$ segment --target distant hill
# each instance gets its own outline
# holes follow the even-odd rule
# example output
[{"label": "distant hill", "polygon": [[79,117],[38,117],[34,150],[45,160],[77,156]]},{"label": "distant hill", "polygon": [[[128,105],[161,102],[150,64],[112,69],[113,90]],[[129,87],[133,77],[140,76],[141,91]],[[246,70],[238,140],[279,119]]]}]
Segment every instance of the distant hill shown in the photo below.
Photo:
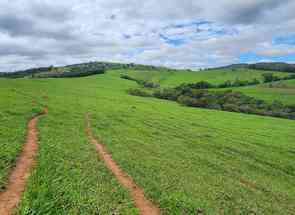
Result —
[{"label": "distant hill", "polygon": [[283,63],[277,62],[279,63],[264,63],[250,64],[249,67],[251,69],[266,70],[270,70],[286,72],[295,73],[295,64],[291,64]]},{"label": "distant hill", "polygon": [[9,73],[0,73],[0,77],[11,78],[22,78],[26,77],[33,78],[53,78],[74,77],[80,77],[92,75],[97,74],[101,74],[105,72],[104,67],[90,64],[86,64],[82,65],[75,65],[63,67],[53,67],[55,66],[46,67],[34,68],[15,72]]},{"label": "distant hill", "polygon": [[[182,71],[165,67],[161,67],[149,65],[136,64],[132,63],[126,64],[122,63],[100,62],[89,62],[87,63],[76,64],[58,67],[51,66],[47,67],[33,68],[20,71],[13,72],[7,73],[0,73],[0,77],[11,78],[22,78],[26,77],[31,78],[53,78],[76,77],[80,77],[98,74],[103,74],[106,70],[123,69],[143,70],[146,71],[150,70],[157,71]],[[266,63],[244,64],[234,64],[222,67],[207,69],[212,70],[224,69],[228,70],[239,69],[250,69],[272,71],[278,71],[291,73],[295,73],[295,64],[291,64],[283,63],[277,62],[279,63]],[[190,69],[186,71],[191,71]]]},{"label": "distant hill", "polygon": [[280,62],[262,62],[264,63],[246,64],[234,64],[227,66],[216,68],[213,69],[239,69],[243,68],[261,70],[274,71],[278,71],[291,73],[295,73],[295,64],[291,64]]},{"label": "distant hill", "polygon": [[231,65],[220,67],[215,68],[211,68],[210,70],[212,69],[216,70],[214,69],[238,69],[245,68],[249,68],[249,64],[231,64]]},{"label": "distant hill", "polygon": [[80,77],[98,74],[101,74],[105,72],[105,70],[114,69],[125,69],[146,70],[161,70],[163,69],[168,70],[172,70],[164,67],[159,67],[147,65],[135,64],[132,63],[128,64],[117,63],[101,62],[89,62],[87,63],[75,64],[66,66],[58,67],[51,66],[49,67],[45,67],[35,68],[19,71],[8,73],[0,73],[0,77],[11,78],[22,78],[26,77],[33,78],[53,78],[76,77]]}]

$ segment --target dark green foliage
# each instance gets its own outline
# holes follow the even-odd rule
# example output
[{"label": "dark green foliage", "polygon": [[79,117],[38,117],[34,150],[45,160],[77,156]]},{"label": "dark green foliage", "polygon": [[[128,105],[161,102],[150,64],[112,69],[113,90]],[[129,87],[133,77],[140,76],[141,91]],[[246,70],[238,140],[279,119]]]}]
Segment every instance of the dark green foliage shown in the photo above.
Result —
[{"label": "dark green foliage", "polygon": [[[104,73],[101,71],[110,70],[125,69],[148,70],[161,70],[163,69],[168,70],[172,70],[164,67],[157,67],[149,65],[143,65],[131,63],[129,64],[114,63],[106,62],[89,62],[87,63],[75,64],[62,67],[56,67],[52,66],[46,67],[35,68],[14,72],[6,73],[0,72],[0,77],[9,78],[21,78],[28,77],[33,78],[38,77],[45,78],[49,77],[49,78],[72,77],[81,77],[90,75],[95,74],[99,74]],[[74,74],[59,74],[62,73],[67,73],[71,72]],[[149,82],[146,86],[152,86]]]},{"label": "dark green foliage", "polygon": [[294,116],[295,112],[293,107],[293,109],[287,106],[285,106],[280,102],[276,101],[272,104],[268,104],[262,100],[258,100],[252,97],[247,96],[242,93],[229,91],[223,92],[214,92],[201,90],[195,91],[197,90],[192,90],[191,92],[179,97],[177,101],[185,105],[189,106],[206,108],[215,109],[219,109],[227,111],[239,112],[252,114],[256,114],[270,116],[280,117],[284,118],[295,119]]},{"label": "dark green foliage", "polygon": [[216,68],[213,69],[253,69],[257,70],[274,71],[279,71],[284,72],[295,73],[295,64],[291,64],[278,62],[268,62],[264,63],[248,64],[233,64],[228,66]]},{"label": "dark green foliage", "polygon": [[121,74],[120,77],[120,78],[133,81],[137,81],[138,80],[130,76],[125,74]]},{"label": "dark green foliage", "polygon": [[222,88],[238,87],[247,86],[256,85],[260,84],[259,80],[255,79],[254,79],[251,81],[244,80],[244,81],[237,79],[233,82],[229,81],[229,80],[221,84],[217,85],[212,84],[208,82],[204,81],[199,82],[190,84],[183,84],[175,88],[178,90],[182,90],[182,91],[188,88],[193,89],[203,89]]},{"label": "dark green foliage", "polygon": [[142,89],[129,89],[128,92],[130,95],[138,96],[147,97],[152,97],[152,94]]},{"label": "dark green foliage", "polygon": [[269,83],[277,81],[286,80],[290,80],[295,79],[295,74],[292,74],[288,76],[282,77],[275,76],[274,74],[270,73],[265,73],[261,76],[263,76],[264,82],[265,83]]},{"label": "dark green foliage", "polygon": [[[221,84],[215,85],[205,81],[201,81],[196,83],[185,84],[181,84],[181,85],[175,88],[176,89],[183,92],[189,89],[203,89],[222,88],[227,88],[238,87],[249,86],[258,85],[262,83],[256,78],[253,78],[255,79],[249,81],[247,80],[241,80],[237,79],[233,82],[229,80]],[[292,74],[288,76],[282,78],[274,75],[275,74],[269,73],[266,73],[262,74],[264,80],[262,81],[265,83],[270,83],[275,81],[288,80],[295,79],[295,74]]]},{"label": "dark green foliage", "polygon": [[294,64],[280,63],[256,63],[258,64],[253,64],[249,65],[250,70],[251,69],[264,70],[269,71],[271,70],[276,71],[287,72],[294,73],[295,71],[295,66]]},{"label": "dark green foliage", "polygon": [[218,84],[218,88],[227,88],[232,87],[232,85],[231,80],[230,82],[229,80],[225,82],[219,85]]},{"label": "dark green foliage", "polygon": [[176,101],[178,97],[182,94],[181,91],[180,91],[176,89],[170,88],[171,89],[167,88],[169,89],[164,89],[158,90],[153,93],[153,96],[157,98],[169,100]]},{"label": "dark green foliage", "polygon": [[271,73],[265,73],[262,75],[264,79],[265,84],[266,83],[267,83],[279,80],[279,78],[275,76]]},{"label": "dark green foliage", "polygon": [[188,84],[183,84],[176,88],[176,89],[180,89],[179,90],[183,89],[187,87],[194,89],[204,89],[215,88],[216,86],[205,81],[200,81],[200,82]]},{"label": "dark green foliage", "polygon": [[217,92],[204,90],[193,88],[196,86],[204,86],[201,84],[182,85],[175,88],[169,88],[156,91],[152,94],[146,92],[138,89],[129,91],[129,94],[133,95],[149,97],[152,96],[161,99],[176,101],[181,104],[186,106],[212,109],[251,114],[256,114],[260,115],[278,117],[291,119],[295,119],[295,106],[285,106],[282,102],[276,101],[271,104],[269,104],[262,100],[257,99],[253,97],[248,96],[240,92],[234,92],[230,90],[226,91],[219,91]]},{"label": "dark green foliage", "polygon": [[291,75],[281,78],[281,80],[290,80],[295,79],[295,74],[291,74]]},{"label": "dark green foliage", "polygon": [[76,65],[68,66],[60,68],[56,68],[52,66],[48,67],[44,67],[31,69],[10,73],[0,73],[0,77],[11,78],[22,78],[26,77],[35,78],[64,78],[77,77],[81,77],[98,74],[102,74],[105,72],[104,67],[91,64],[82,64],[80,65]]},{"label": "dark green foliage", "polygon": [[91,76],[89,75],[103,74],[105,71],[102,69],[96,69],[98,70],[88,71],[82,71],[64,72],[53,72],[45,74],[38,75],[37,77],[40,78],[67,78],[82,77]]},{"label": "dark green foliage", "polygon": [[9,78],[22,78],[28,76],[34,76],[36,74],[44,72],[49,72],[51,68],[52,67],[39,67],[41,68],[36,68],[24,70],[10,73],[0,73],[0,77]]},{"label": "dark green foliage", "polygon": [[122,74],[119,76],[123,79],[134,81],[138,84],[144,87],[149,88],[158,88],[160,85],[156,83],[149,81],[145,80],[141,80],[137,79],[125,74]]}]

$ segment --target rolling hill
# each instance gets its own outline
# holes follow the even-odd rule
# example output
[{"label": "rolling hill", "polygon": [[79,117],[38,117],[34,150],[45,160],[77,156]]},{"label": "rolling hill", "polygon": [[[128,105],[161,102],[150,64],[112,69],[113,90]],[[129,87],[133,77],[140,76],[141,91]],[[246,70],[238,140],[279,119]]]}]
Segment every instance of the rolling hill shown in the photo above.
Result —
[{"label": "rolling hill", "polygon": [[250,69],[263,70],[270,71],[268,70],[279,71],[284,72],[295,73],[295,64],[292,64],[280,62],[260,62],[262,63],[246,64],[233,64],[228,66],[217,68],[220,69]]},{"label": "rolling hill", "polygon": [[[105,73],[91,76],[72,79],[64,78],[56,79],[34,78],[6,79],[0,78],[0,130],[0,181],[1,189],[5,190],[10,172],[13,168],[23,145],[27,121],[47,107],[49,113],[41,117],[38,124],[39,136],[39,148],[35,166],[27,182],[26,188],[15,214],[21,215],[32,214],[36,211],[40,214],[139,214],[139,210],[128,191],[116,180],[103,161],[97,154],[94,146],[90,144],[85,131],[86,126],[85,115],[89,115],[93,134],[105,147],[120,167],[144,192],[147,198],[160,208],[161,214],[295,214],[295,163],[294,159],[295,147],[294,120],[212,110],[186,107],[171,101],[127,95],[128,89],[139,87],[136,82],[120,78],[121,74],[128,74],[137,78],[158,82],[161,87],[171,87],[203,80],[217,84],[229,80],[245,80],[260,79],[263,72],[249,69],[204,71],[198,72],[174,71],[163,68],[125,68],[106,69]],[[247,94],[271,100],[277,99],[294,104],[294,80],[288,80],[272,84],[234,88]],[[272,72],[278,76],[286,76],[288,73]]]}]

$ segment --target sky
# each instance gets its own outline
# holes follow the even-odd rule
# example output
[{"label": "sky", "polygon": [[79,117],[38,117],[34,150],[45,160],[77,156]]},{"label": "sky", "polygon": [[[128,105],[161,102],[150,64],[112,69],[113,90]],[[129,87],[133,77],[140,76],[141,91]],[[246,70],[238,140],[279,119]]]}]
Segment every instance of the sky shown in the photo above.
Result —
[{"label": "sky", "polygon": [[0,72],[9,72],[28,68],[52,65],[56,66],[93,61],[105,61],[146,64],[166,66],[174,68],[188,68],[195,69],[221,66],[236,63],[245,63],[273,61],[295,62],[295,0],[226,0],[213,1],[203,0],[147,0],[143,1],[135,0],[66,0],[61,1],[45,0],[0,0]]}]

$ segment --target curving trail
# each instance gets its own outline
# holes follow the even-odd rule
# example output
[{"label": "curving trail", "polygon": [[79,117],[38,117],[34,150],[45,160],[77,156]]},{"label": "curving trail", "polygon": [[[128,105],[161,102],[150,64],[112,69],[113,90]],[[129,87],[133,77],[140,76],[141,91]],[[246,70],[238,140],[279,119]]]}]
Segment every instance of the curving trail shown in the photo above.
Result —
[{"label": "curving trail", "polygon": [[38,120],[42,115],[47,114],[48,111],[46,107],[43,112],[39,114],[32,118],[28,124],[26,142],[21,153],[17,159],[15,168],[12,171],[9,178],[8,183],[4,192],[0,193],[0,215],[9,215],[13,214],[14,210],[17,206],[21,198],[21,196],[25,188],[27,178],[28,178],[35,161],[35,157],[37,153],[38,149],[38,133],[36,128]]},{"label": "curving trail", "polygon": [[144,192],[143,191],[140,187],[136,185],[132,178],[125,173],[112,158],[112,157],[107,151],[104,145],[100,143],[100,142],[96,140],[91,130],[90,120],[88,115],[86,115],[86,121],[87,125],[86,130],[87,135],[91,143],[95,145],[96,149],[99,154],[101,158],[105,163],[108,168],[115,176],[121,185],[123,185],[130,193],[134,201],[136,206],[139,210],[141,215],[157,215],[161,214],[160,209],[149,200],[145,198]]}]

